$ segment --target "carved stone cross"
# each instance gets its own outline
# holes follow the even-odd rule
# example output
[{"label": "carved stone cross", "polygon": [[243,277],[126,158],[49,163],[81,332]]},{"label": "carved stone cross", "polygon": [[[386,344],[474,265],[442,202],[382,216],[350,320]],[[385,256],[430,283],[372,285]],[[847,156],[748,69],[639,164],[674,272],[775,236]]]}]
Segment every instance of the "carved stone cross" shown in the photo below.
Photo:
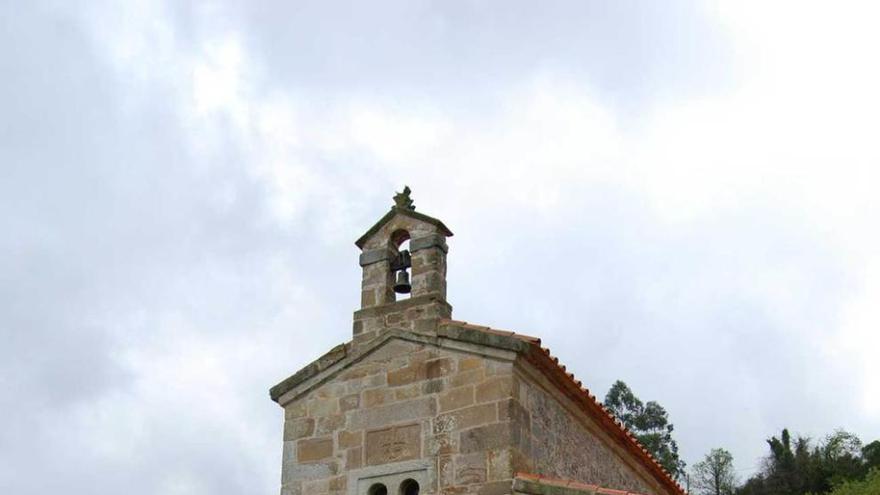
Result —
[{"label": "carved stone cross", "polygon": [[415,207],[411,198],[410,199],[411,189],[406,185],[402,193],[397,193],[393,198],[396,208],[401,209],[415,210]]}]

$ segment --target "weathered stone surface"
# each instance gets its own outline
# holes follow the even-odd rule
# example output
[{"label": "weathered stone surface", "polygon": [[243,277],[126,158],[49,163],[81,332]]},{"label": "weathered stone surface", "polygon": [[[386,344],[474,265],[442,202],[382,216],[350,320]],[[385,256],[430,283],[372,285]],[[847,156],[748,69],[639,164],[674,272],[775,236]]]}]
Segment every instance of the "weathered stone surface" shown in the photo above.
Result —
[{"label": "weathered stone surface", "polygon": [[339,407],[342,412],[345,412],[350,410],[357,409],[360,405],[360,394],[352,394],[339,399]]},{"label": "weathered stone surface", "polygon": [[439,408],[440,412],[444,412],[465,407],[474,404],[474,386],[465,386],[447,391],[439,396]]},{"label": "weathered stone surface", "polygon": [[437,475],[440,487],[446,487],[453,486],[455,482],[454,471],[454,465],[453,456],[449,455],[443,455],[438,457],[438,470]]},{"label": "weathered stone surface", "polygon": [[329,494],[329,487],[330,479],[321,479],[319,480],[311,481],[303,483],[303,490],[305,493],[319,495],[325,495]]},{"label": "weathered stone surface", "polygon": [[519,400],[511,399],[497,401],[499,420],[504,421],[510,421],[527,426],[530,425],[529,411],[523,406]]},{"label": "weathered stone surface", "polygon": [[335,475],[338,471],[335,463],[329,462],[323,463],[293,463],[284,468],[282,474],[282,482],[286,484],[318,479],[325,479]]},{"label": "weathered stone surface", "polygon": [[497,406],[494,404],[482,404],[438,415],[434,422],[434,433],[437,434],[460,430],[496,421],[497,417]]},{"label": "weathered stone surface", "polygon": [[467,453],[485,451],[492,449],[502,448],[511,444],[511,432],[509,423],[496,423],[494,424],[472,428],[461,433],[460,450],[463,453]]},{"label": "weathered stone surface", "polygon": [[363,393],[364,403],[364,407],[370,408],[395,401],[395,394],[393,390],[386,388],[377,388],[364,391]]},{"label": "weathered stone surface", "polygon": [[443,391],[446,387],[445,382],[440,379],[434,379],[432,380],[425,381],[422,388],[423,394],[436,394]]},{"label": "weathered stone surface", "polygon": [[484,484],[478,489],[477,495],[506,495],[510,494],[511,490],[511,481],[498,481]]},{"label": "weathered stone surface", "polygon": [[346,465],[345,463],[346,470],[353,470],[362,467],[363,459],[363,447],[356,447],[346,451]]},{"label": "weathered stone surface", "polygon": [[[410,244],[410,250],[414,253],[426,248],[437,247],[446,252],[448,252],[448,247],[446,242],[444,236],[437,234],[427,234],[414,240],[412,240]],[[415,265],[415,258],[413,261]]]},{"label": "weathered stone surface", "polygon": [[431,379],[445,376],[451,373],[454,369],[454,363],[453,359],[446,357],[427,360],[425,366],[425,373],[427,378]]},{"label": "weathered stone surface", "polygon": [[308,439],[300,440],[297,445],[297,460],[302,463],[315,461],[331,457],[334,451],[333,442],[332,438],[327,437],[322,438]]},{"label": "weathered stone surface", "polygon": [[315,420],[312,418],[302,418],[298,419],[289,419],[285,421],[284,436],[284,440],[295,440],[310,436],[315,433]]},{"label": "weathered stone surface", "polygon": [[460,455],[456,457],[455,464],[455,483],[459,485],[467,485],[486,482],[486,457],[484,452],[479,452],[468,455]]},{"label": "weathered stone surface", "polygon": [[344,491],[347,487],[347,477],[343,476],[338,476],[331,479],[329,483],[329,490],[332,492],[340,492]]},{"label": "weathered stone surface", "polygon": [[309,402],[308,413],[310,417],[328,416],[339,412],[338,400],[333,398],[316,398]]},{"label": "weathered stone surface", "polygon": [[482,368],[485,364],[485,359],[479,356],[461,356],[458,361],[458,370],[461,372],[467,371],[479,368]]},{"label": "weathered stone surface", "polygon": [[414,382],[424,380],[427,376],[427,370],[424,362],[418,362],[406,367],[389,372],[387,376],[388,381],[388,385],[392,387],[410,384]]},{"label": "weathered stone surface", "polygon": [[513,474],[511,467],[512,465],[510,451],[506,446],[505,448],[490,450],[487,453],[487,479],[491,481],[504,480],[510,479]]},{"label": "weathered stone surface", "polygon": [[419,424],[404,426],[399,426],[373,431],[367,431],[366,436],[366,465],[384,464],[419,458],[421,454],[421,428]]},{"label": "weathered stone surface", "polygon": [[381,261],[390,260],[395,254],[393,250],[386,248],[380,248],[378,249],[366,250],[359,256],[359,264],[363,267]]},{"label": "weathered stone surface", "polygon": [[489,379],[481,383],[476,386],[476,398],[478,402],[491,402],[507,398],[513,396],[514,384],[513,376],[498,376]]},{"label": "weathered stone surface", "polygon": [[433,416],[436,409],[436,400],[432,397],[425,397],[368,409],[363,409],[351,412],[350,427],[354,429],[375,429],[390,424],[405,422],[427,417]]},{"label": "weathered stone surface", "polygon": [[292,402],[285,407],[285,418],[287,419],[300,418],[306,416],[307,412],[307,402],[301,400]]},{"label": "weathered stone surface", "polygon": [[346,382],[346,393],[358,392],[370,388],[374,388],[386,385],[386,376],[383,372],[378,374],[374,374],[355,379],[350,380]]},{"label": "weathered stone surface", "polygon": [[451,317],[451,306],[442,298],[432,293],[419,295],[414,293],[412,298],[396,302],[379,302],[384,298],[393,297],[393,293],[387,294],[384,289],[366,288],[362,292],[362,301],[370,305],[356,312],[354,316],[352,345],[356,347],[368,343],[372,340],[380,337],[392,329],[402,329],[424,333],[436,331],[438,319]]},{"label": "weathered stone surface", "polygon": [[584,426],[592,421],[585,414],[577,417],[561,404],[566,398],[553,395],[536,383],[526,382],[520,393],[526,393],[520,399],[527,415],[517,405],[517,401],[508,402],[506,409],[515,425],[513,442],[519,443],[529,461],[529,471],[561,479],[567,479],[646,494],[658,493],[657,486],[648,481],[649,476],[638,474],[611,445],[611,441],[599,437],[600,427],[593,425],[590,430]]},{"label": "weathered stone surface", "polygon": [[342,414],[337,414],[319,418],[315,432],[316,435],[320,435],[331,434],[343,427],[344,427],[346,420],[346,416]]},{"label": "weathered stone surface", "polygon": [[445,433],[428,437],[426,448],[426,455],[433,456],[438,455],[453,454],[458,452],[458,433]]},{"label": "weathered stone surface", "polygon": [[414,385],[403,387],[398,387],[393,390],[394,394],[394,399],[397,401],[401,401],[409,399],[415,398],[423,394],[423,385],[419,383],[412,384]]},{"label": "weathered stone surface", "polygon": [[477,368],[457,373],[450,378],[449,383],[451,387],[458,387],[470,384],[476,384],[482,382],[485,377],[485,372],[484,368]]},{"label": "weathered stone surface", "polygon": [[363,444],[363,432],[361,431],[352,432],[343,430],[340,430],[337,434],[337,444],[340,449],[345,449],[362,446]]}]

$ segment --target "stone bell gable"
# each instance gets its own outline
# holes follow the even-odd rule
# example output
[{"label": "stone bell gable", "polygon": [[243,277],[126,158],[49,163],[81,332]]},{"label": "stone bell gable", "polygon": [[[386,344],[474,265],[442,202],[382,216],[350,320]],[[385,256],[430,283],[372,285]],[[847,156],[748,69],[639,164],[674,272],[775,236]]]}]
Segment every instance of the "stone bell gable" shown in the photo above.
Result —
[{"label": "stone bell gable", "polygon": [[[431,332],[437,319],[450,317],[452,308],[446,301],[446,258],[448,249],[445,238],[454,235],[441,221],[416,211],[408,187],[394,197],[395,203],[389,212],[355,242],[356,246],[362,250],[359,261],[363,271],[361,289],[361,309],[354,314],[353,339],[359,343],[375,338],[386,329],[405,327],[413,331]],[[394,289],[396,277],[402,273],[411,274],[411,298],[400,301]],[[401,245],[409,241],[409,250],[401,250]]]},{"label": "stone bell gable", "polygon": [[[284,408],[282,495],[327,494],[348,495],[479,494],[483,495],[612,493],[609,488],[647,495],[683,494],[682,490],[594,398],[541,345],[540,339],[451,320],[451,307],[446,301],[446,238],[452,233],[436,219],[413,212],[408,188],[395,197],[395,207],[358,241],[363,269],[362,307],[355,312],[353,339],[338,346],[269,390],[272,399]],[[412,297],[397,299],[408,290]]]}]

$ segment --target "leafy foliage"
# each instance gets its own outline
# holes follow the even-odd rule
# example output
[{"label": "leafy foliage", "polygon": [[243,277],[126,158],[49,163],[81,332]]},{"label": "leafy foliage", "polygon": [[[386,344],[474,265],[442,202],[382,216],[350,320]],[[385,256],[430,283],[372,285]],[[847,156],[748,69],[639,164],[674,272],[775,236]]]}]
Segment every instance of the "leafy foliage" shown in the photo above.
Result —
[{"label": "leafy foliage", "polygon": [[[854,434],[841,430],[836,431],[814,446],[809,438],[802,437],[792,438],[788,430],[784,429],[779,437],[774,436],[767,440],[770,453],[761,472],[751,478],[737,491],[737,495],[798,495],[828,493],[835,487],[839,487],[862,480],[874,464],[880,460],[880,443],[875,441],[863,448],[860,440]],[[876,491],[872,495],[879,495],[880,491]]]},{"label": "leafy foliage", "polygon": [[636,437],[643,445],[674,478],[678,479],[685,472],[685,462],[679,458],[677,442],[671,437],[674,427],[668,420],[668,414],[660,404],[654,401],[643,403],[623,381],[618,380],[612,386],[606,395],[604,404]]},{"label": "leafy foliage", "polygon": [[735,491],[737,481],[734,467],[732,454],[725,449],[717,448],[710,451],[703,460],[695,464],[692,469],[694,486],[697,494],[702,495],[732,495]]},{"label": "leafy foliage", "polygon": [[870,471],[864,480],[846,481],[839,483],[835,487],[830,493],[830,495],[875,495],[880,494],[880,469],[876,468]]},{"label": "leafy foliage", "polygon": [[[880,495],[880,439],[864,445],[857,436],[843,430],[837,430],[817,443],[806,437],[792,436],[786,428],[778,435],[766,440],[769,451],[761,470],[738,487],[732,454],[724,449],[713,449],[692,468],[694,495]],[[681,479],[685,472],[685,463],[680,459],[677,444],[672,436],[674,429],[664,408],[655,401],[642,402],[623,381],[617,380],[606,394],[604,404],[675,479]]]},{"label": "leafy foliage", "polygon": [[880,468],[880,440],[876,440],[864,446],[862,450],[862,457],[868,468]]}]

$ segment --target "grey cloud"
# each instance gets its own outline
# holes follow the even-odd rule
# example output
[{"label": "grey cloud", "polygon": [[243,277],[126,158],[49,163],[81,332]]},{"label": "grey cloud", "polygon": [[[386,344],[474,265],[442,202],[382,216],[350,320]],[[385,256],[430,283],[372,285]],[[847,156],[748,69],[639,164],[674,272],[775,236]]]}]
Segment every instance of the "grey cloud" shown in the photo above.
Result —
[{"label": "grey cloud", "polygon": [[[305,146],[303,154],[326,190],[294,192],[306,200],[286,226],[273,217],[269,181],[253,176],[250,156],[223,115],[212,117],[219,135],[208,156],[194,151],[191,142],[202,137],[181,118],[180,88],[156,75],[141,82],[114,66],[110,51],[90,33],[95,21],[72,6],[45,4],[28,7],[2,5],[0,104],[0,379],[5,429],[0,430],[0,491],[12,493],[247,493],[275,491],[280,465],[280,415],[266,388],[348,336],[360,278],[352,241],[386,209],[391,191],[409,178],[384,172],[378,158],[349,151],[335,155]],[[805,226],[761,209],[679,228],[660,221],[637,194],[605,184],[570,183],[561,189],[569,204],[552,215],[517,207],[455,208],[448,216],[441,205],[480,204],[480,191],[454,191],[451,182],[432,186],[450,197],[415,196],[421,210],[442,217],[457,234],[450,242],[450,297],[456,317],[541,336],[599,396],[616,377],[628,380],[642,396],[667,405],[689,461],[713,445],[729,445],[747,466],[762,442],[811,399],[809,383],[831,386],[847,370],[825,360],[808,342],[825,331],[851,284],[839,255]],[[704,13],[685,2],[659,7],[643,3],[545,3],[540,10],[516,2],[491,13],[478,3],[299,4],[240,2],[217,7],[166,4],[176,50],[197,52],[200,43],[230,31],[242,37],[248,55],[263,71],[254,91],[283,91],[316,108],[349,94],[424,95],[443,103],[494,94],[505,84],[547,68],[563,70],[602,90],[608,100],[641,109],[656,98],[681,91],[713,91],[728,83],[726,41]],[[797,320],[779,320],[774,298],[747,283],[752,278],[799,288],[787,304]],[[840,390],[803,420],[802,428],[824,428],[853,397]],[[215,380],[189,375],[157,376],[163,366],[213,366],[223,359]],[[707,410],[695,398],[714,393],[705,376],[723,390],[724,416]]]},{"label": "grey cloud", "polygon": [[[260,229],[264,192],[243,174],[234,158],[197,167],[176,114],[174,96],[165,88],[153,87],[132,107],[128,82],[117,78],[75,15],[47,8],[21,9],[7,4],[2,34],[4,66],[3,93],[0,199],[2,211],[0,328],[3,336],[0,357],[4,427],[0,436],[0,488],[8,493],[35,493],[53,489],[79,493],[170,493],[169,478],[213,471],[212,476],[195,481],[207,492],[222,489],[245,493],[253,486],[253,465],[240,455],[242,448],[236,434],[211,431],[212,425],[199,426],[186,416],[163,418],[156,409],[130,431],[116,422],[137,379],[126,362],[126,353],[150,342],[166,315],[184,315],[206,334],[221,335],[261,323],[246,308],[272,315],[273,304],[247,271],[236,268],[250,260],[255,274],[266,274],[265,260],[284,255],[290,238]],[[111,450],[146,432],[150,439],[146,452],[132,452],[120,459],[107,459],[98,447],[106,438],[85,439],[80,419],[107,422],[107,430],[121,435],[109,441]],[[232,184],[234,203],[226,208],[215,200],[217,189]],[[250,400],[256,404],[266,398],[261,387],[255,387]],[[102,418],[106,402],[119,404],[120,410]],[[269,411],[267,425],[275,419],[268,404],[255,412]]]},{"label": "grey cloud", "polygon": [[714,90],[732,76],[730,47],[722,28],[714,23],[709,12],[691,2],[652,3],[644,2],[506,2],[504,8],[477,2],[341,2],[330,6],[323,2],[298,2],[294,4],[240,3],[227,14],[245,19],[249,45],[258,58],[264,59],[274,85],[323,93],[359,91],[369,94],[415,94],[471,106],[493,97],[498,81],[529,76],[537,71],[550,70],[570,73],[587,81],[623,107],[664,94]]}]

